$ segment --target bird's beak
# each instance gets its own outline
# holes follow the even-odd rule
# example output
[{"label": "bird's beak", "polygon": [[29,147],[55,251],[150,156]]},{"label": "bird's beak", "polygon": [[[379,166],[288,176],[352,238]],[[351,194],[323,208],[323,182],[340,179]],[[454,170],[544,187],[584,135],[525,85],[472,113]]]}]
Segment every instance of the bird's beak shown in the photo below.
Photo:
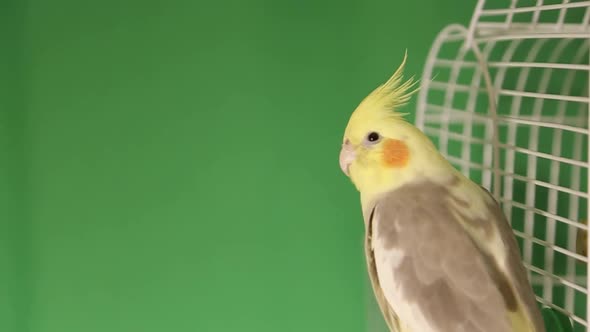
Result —
[{"label": "bird's beak", "polygon": [[351,143],[347,140],[343,143],[340,153],[339,160],[341,170],[348,176],[350,176],[349,171],[349,167],[350,165],[354,160],[356,156],[354,149]]}]

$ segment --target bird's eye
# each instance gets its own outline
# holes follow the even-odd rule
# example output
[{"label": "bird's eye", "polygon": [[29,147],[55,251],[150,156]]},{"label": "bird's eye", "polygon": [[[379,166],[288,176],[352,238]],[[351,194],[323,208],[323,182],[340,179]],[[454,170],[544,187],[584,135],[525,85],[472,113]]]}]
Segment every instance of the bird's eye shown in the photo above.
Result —
[{"label": "bird's eye", "polygon": [[368,134],[367,139],[370,142],[376,142],[380,139],[380,135],[376,132],[372,132]]}]

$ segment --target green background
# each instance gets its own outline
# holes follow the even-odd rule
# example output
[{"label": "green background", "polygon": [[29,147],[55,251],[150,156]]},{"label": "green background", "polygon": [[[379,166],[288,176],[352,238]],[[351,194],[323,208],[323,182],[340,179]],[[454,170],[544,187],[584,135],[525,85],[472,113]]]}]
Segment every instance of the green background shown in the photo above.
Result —
[{"label": "green background", "polygon": [[452,22],[467,24],[475,4],[463,1],[320,0],[262,1],[141,1],[5,0],[0,3],[0,211],[0,331],[30,332],[241,331],[365,331],[367,324],[367,295],[362,247],[362,223],[357,192],[338,167],[340,140],[349,115],[361,99],[395,70],[408,48],[407,75],[420,75],[429,48],[439,29]]}]

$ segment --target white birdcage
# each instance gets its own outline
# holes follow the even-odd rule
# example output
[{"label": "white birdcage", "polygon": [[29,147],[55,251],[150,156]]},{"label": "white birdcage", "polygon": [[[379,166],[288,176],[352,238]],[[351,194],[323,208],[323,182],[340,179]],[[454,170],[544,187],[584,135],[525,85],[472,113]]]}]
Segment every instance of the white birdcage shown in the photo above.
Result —
[{"label": "white birdcage", "polygon": [[539,302],[569,316],[576,331],[586,331],[588,324],[588,301],[587,246],[584,235],[587,229],[588,173],[590,38],[590,1],[557,0],[551,1],[479,0],[469,27],[450,25],[440,32],[431,49],[422,79],[418,102],[416,123],[437,145],[442,153],[461,171],[493,192],[511,223],[520,246],[523,259]]}]

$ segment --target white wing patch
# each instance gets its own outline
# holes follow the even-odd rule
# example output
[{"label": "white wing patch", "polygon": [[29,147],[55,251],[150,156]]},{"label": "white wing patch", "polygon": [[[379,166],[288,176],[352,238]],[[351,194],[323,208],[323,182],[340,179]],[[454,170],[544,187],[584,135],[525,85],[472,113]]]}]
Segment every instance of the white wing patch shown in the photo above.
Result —
[{"label": "white wing patch", "polygon": [[[411,325],[411,332],[439,332],[428,324],[419,306],[413,304],[402,296],[400,289],[400,285],[396,280],[394,270],[400,265],[404,255],[401,250],[392,249],[387,249],[384,244],[382,239],[376,233],[373,239],[373,249],[379,282],[385,297],[392,309],[400,318],[403,324],[409,329],[408,322],[413,322]],[[379,223],[379,216],[376,212],[373,219],[373,224]]]}]

